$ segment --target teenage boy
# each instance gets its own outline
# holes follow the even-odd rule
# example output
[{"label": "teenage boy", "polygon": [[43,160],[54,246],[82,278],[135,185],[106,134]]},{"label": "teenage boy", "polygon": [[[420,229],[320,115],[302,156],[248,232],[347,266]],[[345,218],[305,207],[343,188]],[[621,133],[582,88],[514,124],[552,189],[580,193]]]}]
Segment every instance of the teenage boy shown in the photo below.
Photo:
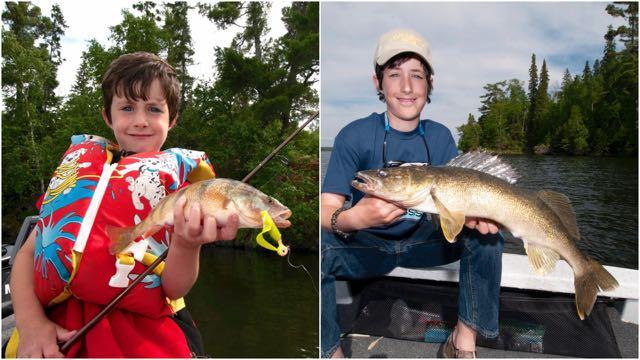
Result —
[{"label": "teenage boy", "polygon": [[[420,34],[408,29],[397,29],[381,35],[375,50],[373,82],[380,100],[386,104],[386,110],[352,122],[343,128],[336,138],[321,193],[322,253],[322,274],[321,349],[323,357],[343,357],[340,340],[335,293],[335,279],[361,279],[384,275],[397,266],[410,267],[424,267],[440,265],[460,260],[460,289],[458,305],[458,321],[453,332],[439,353],[446,357],[475,357],[475,339],[478,332],[487,337],[498,336],[498,311],[503,239],[499,234],[497,225],[484,219],[467,218],[466,225],[469,229],[454,244],[449,244],[424,214],[406,210],[376,197],[367,196],[350,186],[356,172],[362,170],[396,166],[406,162],[426,162],[432,165],[443,165],[458,154],[451,132],[443,125],[431,120],[420,120],[420,114],[426,104],[430,102],[434,71],[429,44]],[[351,199],[351,207],[345,204],[346,199]]]}]

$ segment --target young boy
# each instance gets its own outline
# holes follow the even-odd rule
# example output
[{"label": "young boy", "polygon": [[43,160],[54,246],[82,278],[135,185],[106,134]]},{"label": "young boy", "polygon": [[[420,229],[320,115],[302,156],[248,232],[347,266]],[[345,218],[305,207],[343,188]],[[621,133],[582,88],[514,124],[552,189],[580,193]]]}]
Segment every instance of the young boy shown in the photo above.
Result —
[{"label": "young boy", "polygon": [[[422,213],[407,210],[375,197],[365,196],[350,185],[356,171],[397,166],[406,162],[426,162],[433,165],[443,165],[458,154],[451,132],[444,126],[432,120],[420,120],[420,114],[430,97],[433,86],[432,76],[434,72],[429,44],[421,35],[409,29],[397,29],[381,35],[374,56],[374,69],[373,82],[380,100],[386,104],[386,112],[354,121],[343,128],[335,139],[321,194],[322,252],[322,273],[321,349],[323,357],[342,357],[334,286],[336,278],[360,279],[384,275],[397,266],[412,267],[436,266],[461,259],[461,269],[458,323],[441,355],[448,357],[475,356],[475,336],[478,331],[487,336],[496,336],[498,329],[498,307],[503,239],[499,236],[481,236],[476,232],[469,231],[454,244],[449,244]],[[497,224],[469,217],[465,225],[471,229],[476,229],[483,234],[497,234]],[[351,198],[351,208],[345,205],[346,198]]]},{"label": "young boy", "polygon": [[[121,56],[109,66],[102,83],[104,106],[102,116],[107,126],[113,130],[117,146],[99,137],[86,135],[74,136],[70,147],[56,171],[40,204],[40,221],[16,256],[10,282],[18,334],[17,356],[24,357],[188,357],[204,354],[201,339],[182,301],[198,277],[199,250],[202,244],[234,238],[238,227],[238,215],[230,215],[225,224],[216,224],[214,217],[204,216],[197,205],[183,210],[184,200],[174,208],[175,225],[172,232],[167,229],[134,244],[116,256],[109,253],[108,227],[132,226],[143,220],[162,197],[194,181],[215,177],[214,170],[204,153],[177,148],[160,151],[170,129],[176,124],[180,99],[180,89],[175,70],[165,61],[150,53],[139,52]],[[168,247],[169,251],[163,270],[159,268],[131,291],[115,308],[65,354],[60,352],[57,342],[65,341],[90,320]],[[17,338],[14,331],[9,349]]]}]

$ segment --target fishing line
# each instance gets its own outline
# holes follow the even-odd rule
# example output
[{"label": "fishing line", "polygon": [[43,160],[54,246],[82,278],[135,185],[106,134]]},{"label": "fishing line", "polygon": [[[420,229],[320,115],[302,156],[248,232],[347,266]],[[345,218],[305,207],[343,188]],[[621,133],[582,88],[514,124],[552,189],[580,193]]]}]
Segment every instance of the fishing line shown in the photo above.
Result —
[{"label": "fishing line", "polygon": [[316,286],[312,276],[310,273],[303,264],[297,265],[293,265],[290,260],[291,252],[292,251],[290,251],[287,256],[287,261],[290,266],[294,268],[302,268],[303,270],[308,276],[311,282],[315,292],[318,294],[318,290]]}]

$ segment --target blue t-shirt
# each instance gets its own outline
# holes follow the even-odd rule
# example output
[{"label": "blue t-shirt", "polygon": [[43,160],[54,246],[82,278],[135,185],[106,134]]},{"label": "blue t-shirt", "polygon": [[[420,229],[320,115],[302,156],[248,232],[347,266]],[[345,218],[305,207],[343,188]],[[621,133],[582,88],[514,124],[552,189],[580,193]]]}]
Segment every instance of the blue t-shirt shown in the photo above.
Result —
[{"label": "blue t-shirt", "polygon": [[[373,113],[368,117],[351,122],[340,131],[335,139],[331,156],[322,188],[322,193],[335,193],[351,198],[353,206],[365,195],[350,185],[357,171],[382,168],[383,164],[384,114]],[[443,165],[458,154],[454,139],[447,127],[431,120],[421,120],[425,135],[420,135],[418,128],[409,132],[403,132],[390,128],[387,137],[387,149],[386,160],[409,162],[428,162],[432,165]],[[425,215],[420,214],[416,215],[407,213],[402,219],[387,226],[371,228],[363,230],[385,238],[392,238],[396,239],[406,237],[415,230]],[[422,136],[426,137],[426,147]]]}]

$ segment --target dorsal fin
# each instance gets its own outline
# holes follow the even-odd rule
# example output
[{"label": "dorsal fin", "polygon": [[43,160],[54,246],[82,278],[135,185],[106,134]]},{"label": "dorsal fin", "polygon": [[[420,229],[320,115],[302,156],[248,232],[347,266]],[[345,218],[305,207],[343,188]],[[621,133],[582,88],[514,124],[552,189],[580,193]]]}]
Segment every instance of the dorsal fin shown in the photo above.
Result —
[{"label": "dorsal fin", "polygon": [[517,180],[518,176],[515,170],[508,164],[502,161],[497,155],[493,155],[485,151],[474,151],[468,153],[462,154],[456,157],[449,162],[446,166],[465,168],[471,169],[483,172],[502,179],[512,184],[514,184]]},{"label": "dorsal fin", "polygon": [[556,213],[571,236],[575,239],[580,239],[580,236],[574,212],[570,203],[570,201],[564,194],[549,190],[540,190],[537,194],[540,199]]}]

